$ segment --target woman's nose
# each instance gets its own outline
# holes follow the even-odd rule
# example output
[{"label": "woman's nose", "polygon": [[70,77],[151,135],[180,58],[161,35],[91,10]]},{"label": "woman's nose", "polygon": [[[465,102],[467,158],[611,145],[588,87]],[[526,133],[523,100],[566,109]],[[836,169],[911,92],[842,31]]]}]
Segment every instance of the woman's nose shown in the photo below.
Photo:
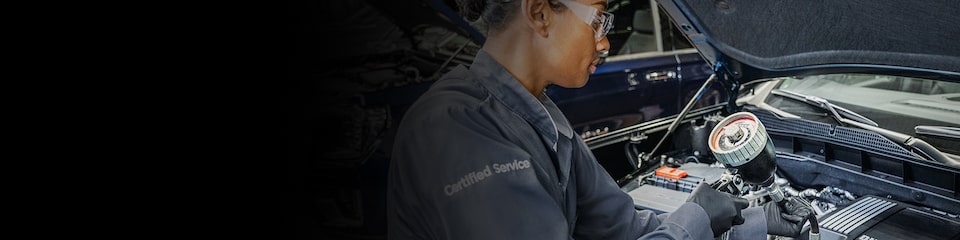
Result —
[{"label": "woman's nose", "polygon": [[604,36],[599,42],[598,40],[596,47],[598,52],[601,52],[609,50],[609,42],[607,36]]}]

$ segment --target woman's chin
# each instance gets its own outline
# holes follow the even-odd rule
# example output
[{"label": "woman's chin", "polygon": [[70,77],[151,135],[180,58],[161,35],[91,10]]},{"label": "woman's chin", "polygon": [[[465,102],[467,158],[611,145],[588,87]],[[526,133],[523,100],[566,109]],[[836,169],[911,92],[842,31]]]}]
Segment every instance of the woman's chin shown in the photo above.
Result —
[{"label": "woman's chin", "polygon": [[572,81],[564,83],[556,83],[554,84],[564,88],[580,88],[584,86],[585,86],[589,79],[589,76],[585,76],[581,79],[583,80],[576,81]]}]

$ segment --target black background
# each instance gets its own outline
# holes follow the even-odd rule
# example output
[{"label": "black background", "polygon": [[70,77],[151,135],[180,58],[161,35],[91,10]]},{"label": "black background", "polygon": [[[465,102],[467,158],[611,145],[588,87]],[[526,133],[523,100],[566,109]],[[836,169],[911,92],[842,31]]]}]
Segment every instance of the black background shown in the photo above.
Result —
[{"label": "black background", "polygon": [[[311,1],[288,1],[287,27],[288,41],[286,45],[287,67],[287,120],[285,133],[287,137],[287,176],[284,194],[288,199],[280,204],[286,216],[285,222],[294,239],[385,239],[386,228],[385,209],[386,184],[390,139],[399,119],[390,116],[399,114],[413,100],[424,84],[406,84],[414,89],[411,94],[400,96],[377,94],[400,87],[373,87],[357,77],[381,65],[405,61],[404,49],[411,50],[408,32],[420,24],[451,25],[431,11],[426,1],[414,0],[392,1],[350,1],[344,0],[326,1],[315,0]],[[455,9],[454,1],[440,1]],[[419,69],[429,69],[429,63]]]}]

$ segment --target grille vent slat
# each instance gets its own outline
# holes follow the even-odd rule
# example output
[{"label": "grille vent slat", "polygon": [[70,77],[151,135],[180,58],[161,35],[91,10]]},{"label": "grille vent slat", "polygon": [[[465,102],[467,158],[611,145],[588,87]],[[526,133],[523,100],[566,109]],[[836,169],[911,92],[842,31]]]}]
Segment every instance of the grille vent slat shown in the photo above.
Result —
[{"label": "grille vent slat", "polygon": [[869,220],[896,205],[896,203],[885,201],[880,198],[870,198],[861,200],[843,209],[832,215],[823,221],[822,228],[833,230],[842,233],[847,234],[849,233]]}]

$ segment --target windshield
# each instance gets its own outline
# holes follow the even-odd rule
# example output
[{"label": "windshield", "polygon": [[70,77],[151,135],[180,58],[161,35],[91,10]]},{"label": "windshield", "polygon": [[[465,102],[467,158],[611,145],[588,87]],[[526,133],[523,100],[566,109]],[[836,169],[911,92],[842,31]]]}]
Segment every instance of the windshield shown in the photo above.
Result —
[{"label": "windshield", "polygon": [[[848,109],[877,123],[879,127],[927,140],[931,136],[920,136],[916,130],[916,126],[960,127],[960,83],[905,77],[864,74],[831,74],[811,76],[783,78],[776,87],[776,89],[824,99],[835,105]],[[837,120],[823,109],[794,99],[771,95],[765,102],[784,111],[800,116],[806,119],[836,124]],[[934,139],[930,143],[940,149],[957,154],[958,150],[951,146],[956,146],[957,142]]]}]

